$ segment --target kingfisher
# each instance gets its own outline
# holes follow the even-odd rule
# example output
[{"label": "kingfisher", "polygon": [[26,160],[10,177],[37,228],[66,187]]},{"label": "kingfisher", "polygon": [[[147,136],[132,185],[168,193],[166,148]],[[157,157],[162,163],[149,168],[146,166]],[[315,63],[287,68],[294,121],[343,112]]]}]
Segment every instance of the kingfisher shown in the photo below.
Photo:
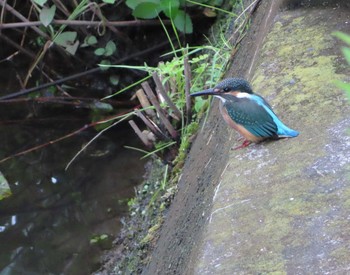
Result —
[{"label": "kingfisher", "polygon": [[267,139],[291,138],[299,136],[299,132],[289,128],[279,119],[268,102],[261,96],[254,93],[248,81],[241,78],[227,78],[212,88],[191,94],[191,96],[196,96],[213,95],[221,100],[220,111],[226,123],[241,134],[245,139],[243,144],[233,149],[238,149],[246,147],[252,142],[257,143]]}]

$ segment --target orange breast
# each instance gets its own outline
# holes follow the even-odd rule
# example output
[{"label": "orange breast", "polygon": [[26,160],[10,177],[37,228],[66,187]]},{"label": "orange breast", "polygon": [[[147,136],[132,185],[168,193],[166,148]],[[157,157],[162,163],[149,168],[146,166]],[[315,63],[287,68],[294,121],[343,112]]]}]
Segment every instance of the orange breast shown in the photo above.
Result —
[{"label": "orange breast", "polygon": [[232,128],[239,132],[243,137],[252,142],[256,142],[255,143],[259,142],[265,138],[255,136],[242,126],[243,125],[238,124],[232,120],[222,102],[220,102],[220,111],[226,123]]}]

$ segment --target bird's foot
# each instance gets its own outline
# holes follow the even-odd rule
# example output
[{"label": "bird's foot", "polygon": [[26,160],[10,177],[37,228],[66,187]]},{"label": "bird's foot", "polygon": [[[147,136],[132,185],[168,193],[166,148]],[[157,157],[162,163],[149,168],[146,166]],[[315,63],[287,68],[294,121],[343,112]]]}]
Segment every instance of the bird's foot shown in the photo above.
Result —
[{"label": "bird's foot", "polygon": [[246,139],[245,139],[243,143],[239,146],[234,148],[231,148],[231,150],[236,150],[244,148],[250,145],[251,143],[251,141],[250,141]]}]

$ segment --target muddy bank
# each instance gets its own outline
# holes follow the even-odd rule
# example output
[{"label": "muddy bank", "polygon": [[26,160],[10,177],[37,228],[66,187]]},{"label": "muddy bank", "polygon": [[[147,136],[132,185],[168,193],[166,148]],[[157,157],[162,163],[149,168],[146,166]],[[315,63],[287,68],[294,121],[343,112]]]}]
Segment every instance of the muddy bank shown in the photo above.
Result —
[{"label": "muddy bank", "polygon": [[301,4],[297,1],[263,1],[254,16],[251,28],[226,76],[242,76],[251,80],[254,89],[267,98],[284,121],[302,133],[298,138],[254,145],[240,151],[232,151],[228,149],[236,144],[237,134],[227,128],[218,113],[217,102],[214,103],[207,123],[199,133],[188,157],[179,185],[179,190],[172,204],[149,264],[142,274],[221,274],[277,272],[298,274],[305,271],[316,274],[348,270],[349,237],[341,233],[349,231],[347,212],[349,208],[349,139],[345,130],[350,127],[349,106],[342,92],[332,84],[332,79],[349,80],[350,71],[340,53],[340,45],[330,34],[336,30],[347,31],[350,23],[350,8],[347,1],[306,1]]}]

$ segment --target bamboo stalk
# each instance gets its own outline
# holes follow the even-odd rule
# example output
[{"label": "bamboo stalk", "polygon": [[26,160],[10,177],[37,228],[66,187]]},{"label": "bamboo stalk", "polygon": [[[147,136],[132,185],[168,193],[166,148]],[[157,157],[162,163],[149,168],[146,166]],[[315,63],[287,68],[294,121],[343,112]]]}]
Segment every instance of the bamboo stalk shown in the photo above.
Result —
[{"label": "bamboo stalk", "polygon": [[143,90],[144,89],[139,89],[138,91],[137,89],[136,95],[142,107],[146,109],[145,110],[146,114],[152,117],[156,117],[156,114],[153,109],[150,109],[151,105],[146,95]]},{"label": "bamboo stalk", "polygon": [[166,135],[162,132],[156,124],[148,118],[141,112],[139,110],[135,109],[135,111],[136,115],[140,118],[151,131],[152,133],[160,139],[165,140],[163,139],[167,139]]},{"label": "bamboo stalk", "polygon": [[164,125],[172,137],[172,138],[176,139],[178,135],[177,131],[174,128],[164,114],[163,109],[161,108],[159,103],[154,94],[151,88],[147,82],[144,82],[141,84],[148,97],[152,104],[155,108],[156,109],[158,114],[161,121]]},{"label": "bamboo stalk", "polygon": [[133,120],[129,120],[131,121],[128,121],[130,125],[141,140],[143,142],[145,146],[150,147],[152,146],[149,142],[147,138],[141,131],[134,121]]},{"label": "bamboo stalk", "polygon": [[155,71],[152,75],[153,78],[159,92],[169,106],[173,111],[177,120],[180,120],[181,118],[181,113],[179,110],[169,97],[166,92],[163,85],[162,84],[160,79],[156,72]]}]

